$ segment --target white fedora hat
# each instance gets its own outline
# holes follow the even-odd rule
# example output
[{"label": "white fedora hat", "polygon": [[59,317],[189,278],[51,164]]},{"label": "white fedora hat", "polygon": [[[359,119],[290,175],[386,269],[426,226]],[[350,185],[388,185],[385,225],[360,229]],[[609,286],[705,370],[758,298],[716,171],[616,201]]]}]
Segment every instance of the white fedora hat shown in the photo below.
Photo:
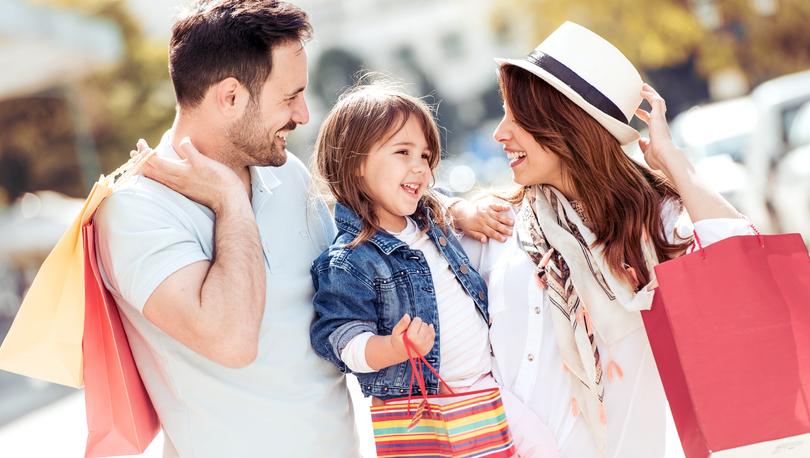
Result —
[{"label": "white fedora hat", "polygon": [[633,64],[616,48],[603,38],[586,28],[571,22],[565,22],[550,35],[524,59],[494,59],[500,65],[515,65],[541,78],[567,97],[593,117],[623,145],[633,142],[639,138],[639,133],[628,124],[641,103],[642,79]]}]

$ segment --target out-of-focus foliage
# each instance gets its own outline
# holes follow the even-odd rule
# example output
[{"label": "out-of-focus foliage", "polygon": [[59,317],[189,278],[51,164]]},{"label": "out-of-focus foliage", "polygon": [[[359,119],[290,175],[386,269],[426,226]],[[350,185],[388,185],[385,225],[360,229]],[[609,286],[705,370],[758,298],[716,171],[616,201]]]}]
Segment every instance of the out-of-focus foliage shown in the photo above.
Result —
[{"label": "out-of-focus foliage", "polygon": [[524,33],[528,49],[533,47],[566,19],[579,23],[608,39],[641,68],[652,69],[677,65],[694,56],[698,69],[705,77],[715,71],[730,68],[740,69],[755,84],[771,77],[810,67],[810,2],[806,0],[533,0],[499,0],[494,20],[497,27],[506,30],[512,28],[519,33]]},{"label": "out-of-focus foliage", "polygon": [[77,195],[84,192],[75,145],[75,134],[69,105],[62,92],[54,92],[26,98],[0,101],[0,124],[4,127],[0,132],[0,207],[4,201],[11,201],[27,191],[42,189],[52,189],[72,195]]},{"label": "out-of-focus foliage", "polygon": [[[170,126],[174,115],[174,96],[167,70],[167,46],[164,40],[151,42],[144,34],[141,26],[129,12],[125,2],[118,0],[42,0],[38,3],[77,12],[113,22],[120,30],[124,44],[122,59],[110,68],[94,74],[83,81],[30,96],[0,101],[0,124],[4,127],[0,139],[0,170],[14,170],[14,175],[7,177],[0,171],[0,202],[18,197],[21,192],[50,188],[76,197],[86,194],[86,184],[95,177],[82,176],[80,164],[84,160],[96,161],[93,145],[97,151],[101,172],[108,172],[127,159],[138,138],[146,138],[152,144],[157,143],[162,132]],[[89,142],[81,140],[81,125],[89,126]]]},{"label": "out-of-focus foliage", "polygon": [[49,0],[48,4],[67,7],[116,23],[124,40],[124,54],[121,60],[115,67],[91,77],[82,84],[82,105],[89,115],[95,141],[101,158],[104,171],[110,171],[127,158],[138,138],[146,138],[152,144],[156,144],[164,130],[169,127],[174,116],[174,95],[168,75],[167,62],[167,45],[164,39],[151,41],[143,32],[143,28],[127,8],[123,0]]}]

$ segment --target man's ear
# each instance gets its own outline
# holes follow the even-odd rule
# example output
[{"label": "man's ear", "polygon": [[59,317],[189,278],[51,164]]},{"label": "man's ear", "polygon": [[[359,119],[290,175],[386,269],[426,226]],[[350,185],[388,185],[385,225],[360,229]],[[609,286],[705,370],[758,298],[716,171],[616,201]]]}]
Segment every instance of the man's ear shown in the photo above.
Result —
[{"label": "man's ear", "polygon": [[213,89],[217,107],[222,114],[227,118],[235,118],[240,117],[244,110],[249,94],[244,86],[234,77],[229,77],[222,80],[215,85]]}]

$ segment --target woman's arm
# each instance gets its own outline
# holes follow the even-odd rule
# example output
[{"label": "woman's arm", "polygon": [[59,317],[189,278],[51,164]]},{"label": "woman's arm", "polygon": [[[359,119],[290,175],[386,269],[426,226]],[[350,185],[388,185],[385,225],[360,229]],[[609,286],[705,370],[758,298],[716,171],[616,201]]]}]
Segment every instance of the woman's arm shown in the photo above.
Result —
[{"label": "woman's arm", "polygon": [[646,161],[651,168],[662,171],[680,194],[684,206],[693,222],[709,219],[724,218],[742,218],[741,214],[716,191],[710,185],[705,179],[699,176],[684,154],[672,141],[665,116],[666,106],[664,99],[648,84],[644,84],[641,94],[651,107],[651,111],[647,112],[639,107],[635,114],[648,125],[650,138],[638,140]]}]

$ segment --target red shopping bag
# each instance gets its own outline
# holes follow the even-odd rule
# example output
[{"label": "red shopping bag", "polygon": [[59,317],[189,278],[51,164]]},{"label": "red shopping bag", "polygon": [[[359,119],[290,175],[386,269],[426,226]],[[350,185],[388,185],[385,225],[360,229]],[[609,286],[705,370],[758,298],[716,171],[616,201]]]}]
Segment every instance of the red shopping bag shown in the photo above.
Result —
[{"label": "red shopping bag", "polygon": [[799,234],[733,237],[655,267],[659,285],[651,311],[641,313],[686,457],[755,457],[810,458],[810,257]]},{"label": "red shopping bag", "polygon": [[92,220],[82,228],[85,258],[85,317],[84,334],[82,343],[88,434],[85,458],[141,454],[153,440],[160,427],[157,415],[143,384],[134,361],[115,301],[105,287],[101,278],[96,259],[94,229]]}]

